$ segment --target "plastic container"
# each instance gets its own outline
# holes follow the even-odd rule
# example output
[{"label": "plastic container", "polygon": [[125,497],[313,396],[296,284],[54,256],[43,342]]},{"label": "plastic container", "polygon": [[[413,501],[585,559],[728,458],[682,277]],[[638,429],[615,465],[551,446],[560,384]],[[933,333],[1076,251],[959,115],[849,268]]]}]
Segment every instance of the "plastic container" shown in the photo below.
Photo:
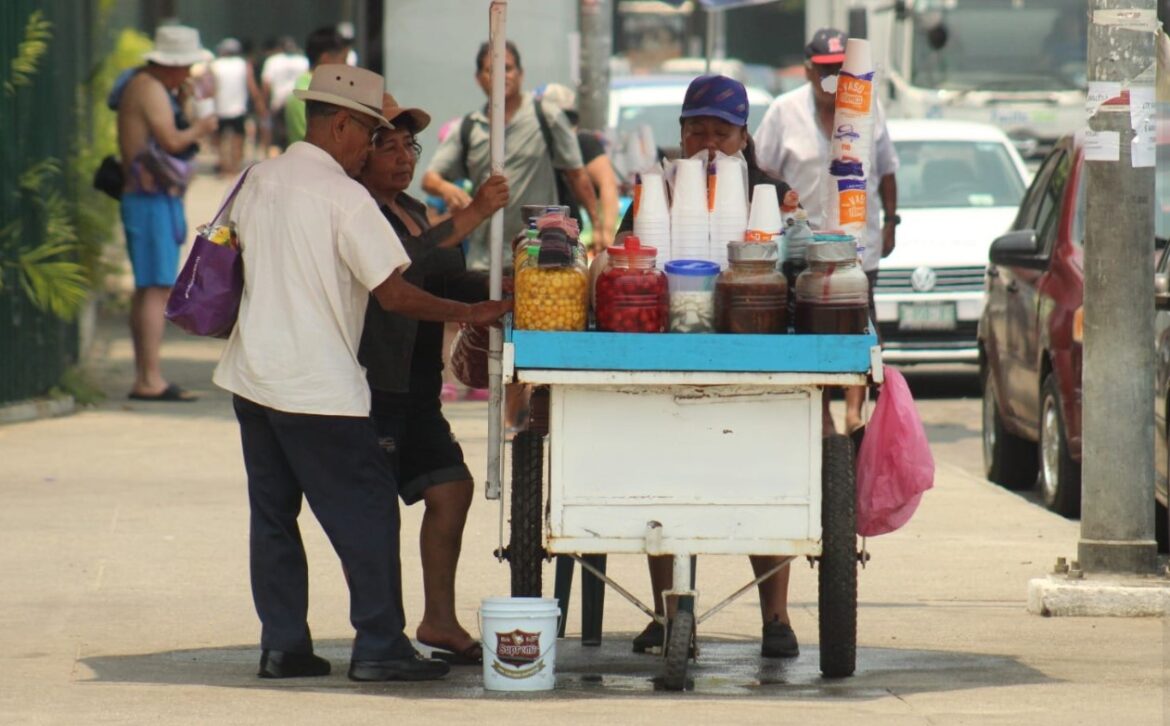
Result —
[{"label": "plastic container", "polygon": [[665,267],[669,289],[670,332],[691,333],[715,333],[715,283],[720,271],[718,263],[702,260],[676,260],[667,263]]},{"label": "plastic container", "polygon": [[812,242],[814,236],[809,224],[807,214],[804,209],[798,208],[789,220],[784,233],[784,262],[790,262],[802,266],[805,262],[807,245]]},{"label": "plastic container", "polygon": [[588,275],[586,269],[576,263],[574,256],[570,252],[567,259],[562,257],[556,264],[542,265],[540,259],[543,245],[529,245],[525,250],[526,254],[516,269],[514,325],[517,329],[552,331],[580,331],[586,329],[588,309]]},{"label": "plastic container", "polygon": [[596,317],[598,330],[613,332],[632,332],[653,333],[666,332],[669,323],[668,286],[665,274],[655,267],[656,247],[642,245],[636,236],[628,236],[624,245],[611,247],[608,251],[609,263],[597,280],[596,297]]},{"label": "plastic container", "polygon": [[789,324],[788,301],[788,285],[782,273],[777,270],[778,250],[775,242],[730,242],[728,246],[729,268],[719,275],[715,284],[715,322],[717,333],[778,334],[787,333]]},{"label": "plastic container", "polygon": [[484,689],[491,691],[535,691],[552,690],[555,685],[556,644],[560,613],[558,601],[552,598],[512,597],[508,598],[487,598],[482,601],[479,620],[483,657],[483,669]]},{"label": "plastic container", "polygon": [[794,326],[797,333],[814,334],[860,334],[866,332],[869,320],[868,300],[869,296],[869,282],[858,260],[855,239],[848,235],[817,235],[807,249],[808,267],[797,278],[795,295],[796,303]]}]

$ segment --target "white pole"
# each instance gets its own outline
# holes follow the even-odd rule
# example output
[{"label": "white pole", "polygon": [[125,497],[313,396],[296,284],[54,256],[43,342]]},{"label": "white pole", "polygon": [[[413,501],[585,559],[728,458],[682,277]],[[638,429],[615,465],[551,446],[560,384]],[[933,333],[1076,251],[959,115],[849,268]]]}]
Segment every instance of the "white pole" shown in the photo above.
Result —
[{"label": "white pole", "polygon": [[[506,0],[492,0],[489,10],[489,31],[491,74],[491,88],[489,118],[490,130],[490,159],[492,174],[503,174],[505,161],[504,134],[505,128],[504,109],[506,49]],[[500,499],[502,472],[502,406],[503,402],[502,355],[503,340],[501,329],[494,327],[490,329],[490,351],[488,361],[490,387],[486,499]],[[490,222],[490,299],[502,300],[503,234],[503,209],[494,212]]]}]

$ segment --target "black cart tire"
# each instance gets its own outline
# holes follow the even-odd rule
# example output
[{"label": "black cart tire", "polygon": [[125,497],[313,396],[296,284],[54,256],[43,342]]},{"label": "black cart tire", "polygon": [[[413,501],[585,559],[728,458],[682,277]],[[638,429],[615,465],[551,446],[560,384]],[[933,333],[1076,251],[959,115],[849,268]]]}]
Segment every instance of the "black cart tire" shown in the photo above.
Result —
[{"label": "black cart tire", "polygon": [[511,572],[511,593],[513,597],[542,597],[542,567],[544,559],[544,551],[541,543],[543,478],[543,436],[529,431],[521,431],[516,434],[512,442],[512,476],[510,496],[510,509],[511,517],[508,556]]},{"label": "black cart tire", "polygon": [[684,690],[687,685],[687,673],[691,648],[695,630],[695,621],[694,614],[680,609],[672,620],[668,629],[668,637],[665,646],[663,685],[667,690],[678,691]]},{"label": "black cart tire", "polygon": [[843,435],[834,435],[823,439],[822,498],[822,552],[819,563],[819,589],[818,594],[820,657],[820,669],[825,678],[841,678],[851,676],[856,668],[857,604],[856,502],[854,458],[851,441]]},{"label": "black cart tire", "polygon": [[1025,490],[1034,486],[1037,478],[1038,462],[1036,444],[1012,433],[1005,427],[998,406],[996,384],[989,370],[983,371],[982,425],[982,444],[985,475],[988,480],[1012,490]]}]

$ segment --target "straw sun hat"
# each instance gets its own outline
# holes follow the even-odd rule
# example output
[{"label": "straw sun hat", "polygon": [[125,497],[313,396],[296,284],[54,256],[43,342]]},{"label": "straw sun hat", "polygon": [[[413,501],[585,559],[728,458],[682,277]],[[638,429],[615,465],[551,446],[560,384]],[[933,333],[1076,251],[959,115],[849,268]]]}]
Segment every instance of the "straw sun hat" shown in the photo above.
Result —
[{"label": "straw sun hat", "polygon": [[170,26],[162,26],[156,29],[154,41],[154,49],[143,56],[145,60],[160,65],[174,67],[188,66],[209,61],[214,57],[212,53],[202,47],[198,30],[187,26],[174,25]]},{"label": "straw sun hat", "polygon": [[294,90],[295,97],[304,101],[316,101],[330,104],[357,111],[372,117],[388,128],[394,127],[381,112],[384,88],[384,80],[382,76],[368,70],[341,64],[322,64],[313,71],[309,87],[304,90]]}]

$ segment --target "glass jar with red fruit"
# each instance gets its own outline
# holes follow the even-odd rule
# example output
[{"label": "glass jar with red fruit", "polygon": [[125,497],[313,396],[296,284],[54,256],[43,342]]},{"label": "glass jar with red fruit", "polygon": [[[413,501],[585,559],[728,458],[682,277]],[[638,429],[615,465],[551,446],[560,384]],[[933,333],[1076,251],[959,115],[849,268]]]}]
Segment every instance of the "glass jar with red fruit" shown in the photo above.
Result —
[{"label": "glass jar with red fruit", "polygon": [[655,247],[641,245],[637,236],[627,236],[624,245],[608,248],[608,266],[598,279],[596,287],[596,318],[598,330],[614,332],[638,332],[649,333],[666,332],[669,323],[668,286],[665,274],[655,267],[657,251]]}]

